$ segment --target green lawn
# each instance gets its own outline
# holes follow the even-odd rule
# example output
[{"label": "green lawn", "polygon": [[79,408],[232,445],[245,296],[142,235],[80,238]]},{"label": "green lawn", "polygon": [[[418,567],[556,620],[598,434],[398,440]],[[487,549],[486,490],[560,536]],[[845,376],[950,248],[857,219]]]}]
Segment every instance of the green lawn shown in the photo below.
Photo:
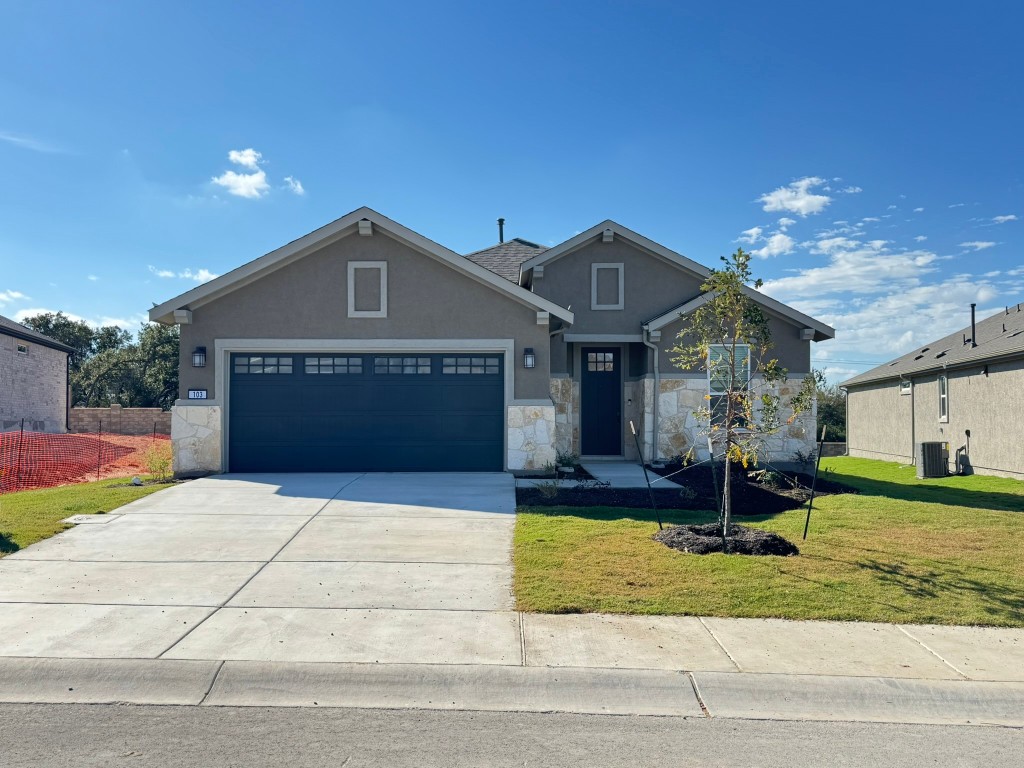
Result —
[{"label": "green lawn", "polygon": [[[888,622],[1024,626],[1024,482],[979,476],[917,481],[913,469],[874,460],[836,458],[822,461],[830,478],[858,488],[860,493],[824,497],[816,501],[808,541],[800,541],[806,510],[800,509],[769,517],[746,518],[744,523],[778,532],[801,547],[798,557],[697,556],[673,551],[649,538],[658,529],[649,510],[608,508],[520,507],[515,534],[515,591],[519,610],[546,612],[598,612],[881,621]],[[711,522],[715,513],[668,513],[668,523]]]},{"label": "green lawn", "polygon": [[169,484],[157,484],[140,487],[113,487],[129,482],[126,478],[112,479],[46,489],[25,491],[0,495],[0,557],[58,533],[70,527],[59,521],[75,514],[88,514],[109,512],[136,499],[167,487]]}]

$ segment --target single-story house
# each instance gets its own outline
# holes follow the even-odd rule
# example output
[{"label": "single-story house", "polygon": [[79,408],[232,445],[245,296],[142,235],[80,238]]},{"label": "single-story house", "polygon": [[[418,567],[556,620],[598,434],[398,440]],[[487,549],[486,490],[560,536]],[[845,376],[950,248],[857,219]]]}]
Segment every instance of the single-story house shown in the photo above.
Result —
[{"label": "single-story house", "polygon": [[73,348],[0,315],[0,430],[20,429],[23,423],[26,430],[41,432],[65,432],[67,428],[68,388],[68,360]]},{"label": "single-story house", "polygon": [[1024,478],[1024,446],[1017,425],[1024,397],[1024,312],[1018,304],[847,380],[841,385],[847,392],[847,415],[848,455],[907,463],[916,463],[918,444],[932,442],[947,444],[949,471],[958,471],[960,467],[981,474]]},{"label": "single-story house", "polygon": [[[429,470],[537,470],[555,462],[558,452],[595,457],[637,457],[628,421],[639,428],[646,461],[702,447],[693,411],[705,405],[709,387],[706,371],[679,371],[671,361],[675,339],[709,269],[610,220],[599,224],[550,249],[518,238],[463,256],[367,208],[361,208],[293,242],[151,309],[150,320],[181,326],[180,397],[171,415],[176,470],[179,475],[224,471]],[[810,370],[810,343],[834,337],[833,329],[754,290],[750,292],[769,315],[779,361],[799,378]],[[772,447],[781,455],[813,446],[813,413],[780,433]]]}]

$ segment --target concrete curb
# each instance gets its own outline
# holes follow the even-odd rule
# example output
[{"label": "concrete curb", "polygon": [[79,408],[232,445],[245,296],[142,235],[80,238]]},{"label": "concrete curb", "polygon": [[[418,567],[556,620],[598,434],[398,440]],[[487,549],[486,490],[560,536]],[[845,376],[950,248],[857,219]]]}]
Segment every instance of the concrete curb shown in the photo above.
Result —
[{"label": "concrete curb", "polygon": [[174,661],[143,659],[0,658],[0,703],[116,703],[193,705],[201,703],[212,685],[220,665],[218,661]]},{"label": "concrete curb", "polygon": [[509,666],[329,664],[226,662],[204,704],[222,706],[315,706],[372,708],[468,710],[526,712],[564,712],[585,714],[703,716],[688,676],[679,672],[652,670],[571,669]]},{"label": "concrete curb", "polygon": [[841,721],[961,725],[994,725],[1024,727],[1024,684],[994,682],[856,677],[837,677],[779,674],[697,672],[692,675],[698,696],[712,717],[746,719]]}]

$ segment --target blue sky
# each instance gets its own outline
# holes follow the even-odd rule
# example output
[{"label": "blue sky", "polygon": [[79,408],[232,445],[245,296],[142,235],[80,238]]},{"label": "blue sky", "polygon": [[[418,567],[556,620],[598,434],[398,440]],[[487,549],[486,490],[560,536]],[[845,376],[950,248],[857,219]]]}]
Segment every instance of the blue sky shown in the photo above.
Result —
[{"label": "blue sky", "polygon": [[989,311],[1024,299],[1024,121],[1018,39],[1024,11],[998,3],[738,3],[574,2],[548,3],[85,3],[0,1],[0,313],[13,316],[58,309],[94,322],[138,323],[148,308],[365,204],[462,253],[496,242],[495,217],[507,217],[507,233],[551,245],[609,217],[709,266],[740,244],[761,256],[754,265],[768,292],[836,326],[837,340],[815,346],[815,362],[840,379],[967,324],[969,301]]}]

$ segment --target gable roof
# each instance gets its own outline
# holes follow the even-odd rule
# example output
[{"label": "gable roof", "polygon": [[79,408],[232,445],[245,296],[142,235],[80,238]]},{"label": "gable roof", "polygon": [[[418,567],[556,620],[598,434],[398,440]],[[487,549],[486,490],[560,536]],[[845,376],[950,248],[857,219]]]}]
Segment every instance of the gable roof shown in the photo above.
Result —
[{"label": "gable roof", "polygon": [[[814,342],[835,338],[835,329],[780,302],[752,288],[745,286],[744,291],[751,299],[770,311],[792,321],[796,324],[815,330]],[[710,292],[705,292],[682,304],[642,324],[648,330],[658,330],[680,318],[691,313],[711,300],[714,295]]]},{"label": "gable roof", "polygon": [[68,353],[74,353],[75,349],[52,338],[27,327],[7,317],[0,316],[0,334],[10,336]]},{"label": "gable roof", "polygon": [[600,237],[605,230],[610,229],[616,238],[623,239],[644,250],[702,278],[710,276],[710,270],[702,265],[609,219],[602,222],[560,244],[546,250],[525,262],[521,266],[520,283],[524,283],[527,271],[535,267],[547,264],[584,246]]},{"label": "gable roof", "polygon": [[515,283],[519,284],[520,272],[520,264],[538,255],[548,249],[544,247],[521,238],[514,238],[508,241],[466,255],[466,258]]},{"label": "gable roof", "polygon": [[901,379],[913,374],[919,374],[984,362],[1007,357],[1024,356],[1024,305],[1018,304],[976,323],[976,347],[971,344],[972,331],[970,326],[925,345],[843,382],[840,386],[846,387],[895,379]]},{"label": "gable roof", "polygon": [[523,304],[540,311],[546,311],[570,324],[574,321],[572,312],[523,288],[517,284],[504,279],[487,269],[367,207],[362,207],[308,234],[204,284],[162,303],[149,311],[150,320],[167,324],[174,324],[174,311],[178,309],[195,309],[256,280],[309,254],[330,243],[357,232],[360,221],[369,221],[376,228],[420,252],[432,257],[480,283],[487,285]]}]

